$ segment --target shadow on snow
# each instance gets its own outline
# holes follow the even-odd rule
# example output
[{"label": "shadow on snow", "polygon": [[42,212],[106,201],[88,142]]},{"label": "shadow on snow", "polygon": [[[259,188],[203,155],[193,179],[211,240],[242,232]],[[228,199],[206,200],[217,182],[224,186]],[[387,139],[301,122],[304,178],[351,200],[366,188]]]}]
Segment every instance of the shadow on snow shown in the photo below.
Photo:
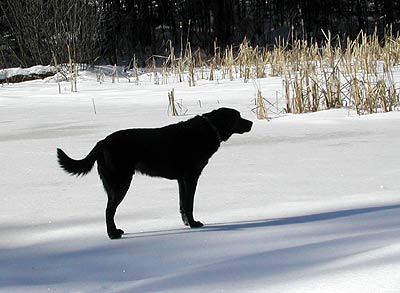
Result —
[{"label": "shadow on snow", "polygon": [[320,221],[324,221],[347,217],[395,209],[400,209],[400,204],[392,205],[383,206],[352,209],[328,212],[299,216],[288,217],[284,218],[234,222],[220,223],[210,224],[198,229],[191,229],[185,228],[165,230],[150,231],[134,233],[128,233],[124,234],[123,239],[158,236],[163,236],[184,233],[193,233],[213,231],[228,231],[257,228],[287,225],[310,223]]}]

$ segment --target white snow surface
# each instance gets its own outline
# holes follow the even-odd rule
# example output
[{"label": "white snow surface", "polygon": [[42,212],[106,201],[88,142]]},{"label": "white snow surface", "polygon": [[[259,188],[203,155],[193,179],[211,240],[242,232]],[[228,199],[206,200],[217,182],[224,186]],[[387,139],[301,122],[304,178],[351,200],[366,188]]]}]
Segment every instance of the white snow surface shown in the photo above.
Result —
[{"label": "white snow surface", "polygon": [[[77,92],[71,94],[68,82],[61,83],[62,94],[58,94],[58,86],[53,78],[7,85],[0,88],[0,191],[0,292],[336,292],[400,292],[400,112],[360,116],[349,110],[342,109],[299,115],[286,115],[267,121],[257,120],[251,110],[255,92],[254,83],[241,80],[198,81],[194,88],[171,79],[166,85],[154,85],[146,74],[141,76],[139,86],[121,77],[119,83],[112,83],[109,78],[99,85],[93,72],[81,72]],[[219,107],[232,107],[241,111],[242,116],[255,122],[252,131],[243,135],[235,135],[222,145],[202,174],[196,195],[195,217],[206,225],[200,229],[189,229],[181,223],[178,205],[178,189],[175,181],[136,175],[130,190],[117,213],[117,226],[127,232],[121,240],[109,240],[105,232],[104,215],[106,196],[95,168],[87,176],[80,178],[70,176],[58,167],[55,148],[60,147],[74,158],[84,158],[98,140],[121,128],[156,127],[184,120]],[[266,96],[274,97],[282,85],[279,78],[267,77],[256,82]],[[168,93],[173,87],[176,99],[188,110],[185,116],[168,117]]]},{"label": "white snow surface", "polygon": [[40,74],[51,73],[55,73],[57,69],[53,66],[49,66],[37,65],[29,68],[23,68],[19,67],[15,68],[8,68],[0,70],[0,80],[4,80],[11,77],[19,75],[28,76],[34,74],[38,75]]}]

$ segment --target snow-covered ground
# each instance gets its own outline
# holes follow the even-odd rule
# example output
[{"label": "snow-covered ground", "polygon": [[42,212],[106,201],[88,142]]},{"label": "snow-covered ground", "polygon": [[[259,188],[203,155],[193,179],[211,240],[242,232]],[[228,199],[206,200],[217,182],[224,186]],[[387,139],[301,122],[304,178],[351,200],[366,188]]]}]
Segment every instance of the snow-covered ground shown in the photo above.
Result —
[{"label": "snow-covered ground", "polygon": [[[0,191],[0,292],[312,292],[400,292],[400,112],[362,116],[344,109],[299,115],[287,115],[267,121],[256,120],[251,110],[256,87],[253,82],[233,81],[199,81],[195,87],[172,81],[165,85],[154,85],[145,74],[138,85],[121,78],[119,83],[111,83],[109,78],[99,84],[94,73],[85,72],[80,75],[77,93],[71,93],[69,83],[61,83],[62,94],[58,94],[58,84],[51,78],[17,84],[3,85],[0,89]],[[220,148],[204,171],[196,195],[195,216],[206,224],[204,228],[195,230],[184,227],[180,220],[176,182],[137,175],[126,198],[117,212],[117,225],[127,232],[121,240],[110,241],[105,233],[104,214],[106,197],[95,169],[84,178],[70,177],[57,166],[56,148],[61,147],[72,157],[81,158],[101,139],[111,132],[123,128],[159,126],[187,119],[194,115],[222,106],[237,108],[243,116],[255,122],[250,134],[234,136]],[[269,77],[256,82],[266,96],[274,97],[282,85],[279,78]],[[187,109],[186,116],[168,117],[168,93],[173,87],[176,100]]]},{"label": "snow-covered ground", "polygon": [[34,79],[39,76],[48,76],[56,73],[56,68],[52,66],[46,66],[38,65],[28,68],[16,68],[0,69],[0,83],[7,83],[14,78],[15,79],[16,77],[20,77],[20,81]]}]

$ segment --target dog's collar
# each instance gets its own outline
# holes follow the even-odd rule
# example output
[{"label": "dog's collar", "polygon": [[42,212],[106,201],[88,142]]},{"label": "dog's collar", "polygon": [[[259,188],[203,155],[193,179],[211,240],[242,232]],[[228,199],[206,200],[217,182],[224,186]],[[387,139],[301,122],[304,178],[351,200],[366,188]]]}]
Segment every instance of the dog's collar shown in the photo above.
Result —
[{"label": "dog's collar", "polygon": [[200,117],[204,119],[212,129],[216,135],[217,138],[219,143],[221,143],[223,140],[219,131],[215,125],[213,124],[209,118],[203,115],[200,115]]}]

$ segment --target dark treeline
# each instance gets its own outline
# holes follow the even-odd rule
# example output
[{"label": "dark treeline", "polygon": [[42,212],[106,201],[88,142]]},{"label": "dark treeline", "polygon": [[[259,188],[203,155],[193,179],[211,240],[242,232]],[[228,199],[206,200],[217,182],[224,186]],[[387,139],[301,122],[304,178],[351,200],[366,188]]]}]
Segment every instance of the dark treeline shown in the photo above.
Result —
[{"label": "dark treeline", "polygon": [[177,1],[169,0],[25,0],[0,0],[0,67],[21,66],[28,66],[36,64],[49,64],[55,59],[59,62],[67,62],[70,56],[73,61],[92,64],[96,62],[124,64],[128,62],[134,54],[143,64],[147,58],[155,54],[164,55],[171,41],[177,54],[189,41],[192,49],[200,48],[204,54],[213,53],[215,43],[221,47],[239,43],[246,37],[251,44],[262,46],[274,45],[278,37],[288,40],[293,37],[317,41],[324,39],[322,30],[343,38],[354,37],[362,30],[368,33],[376,32],[381,36],[388,25],[392,25],[392,31],[395,35],[400,29],[400,1],[386,0],[329,0],[325,1],[313,0],[184,0]]}]

